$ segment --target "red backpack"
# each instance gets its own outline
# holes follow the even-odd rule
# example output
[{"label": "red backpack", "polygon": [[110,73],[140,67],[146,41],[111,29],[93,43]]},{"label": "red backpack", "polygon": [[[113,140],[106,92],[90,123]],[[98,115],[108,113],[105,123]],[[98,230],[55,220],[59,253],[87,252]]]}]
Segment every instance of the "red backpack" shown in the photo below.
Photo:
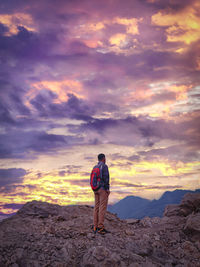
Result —
[{"label": "red backpack", "polygon": [[93,191],[97,191],[101,186],[101,178],[100,167],[98,167],[98,165],[94,167],[91,173],[90,178],[90,184]]}]

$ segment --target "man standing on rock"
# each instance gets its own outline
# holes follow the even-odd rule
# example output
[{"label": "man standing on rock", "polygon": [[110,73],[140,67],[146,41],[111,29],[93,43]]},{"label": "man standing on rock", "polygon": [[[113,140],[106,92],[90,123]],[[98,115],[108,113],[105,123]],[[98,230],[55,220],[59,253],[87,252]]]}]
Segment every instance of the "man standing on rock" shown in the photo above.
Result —
[{"label": "man standing on rock", "polygon": [[106,158],[104,154],[99,154],[98,157],[98,163],[93,169],[92,174],[94,170],[96,176],[100,176],[99,177],[99,179],[97,178],[97,185],[95,189],[93,188],[95,200],[94,215],[93,213],[94,230],[93,228],[94,233],[98,232],[100,234],[104,234],[108,232],[104,227],[104,219],[107,208],[108,201],[108,197],[110,193],[109,188],[109,173],[108,166],[104,163],[106,163]]}]

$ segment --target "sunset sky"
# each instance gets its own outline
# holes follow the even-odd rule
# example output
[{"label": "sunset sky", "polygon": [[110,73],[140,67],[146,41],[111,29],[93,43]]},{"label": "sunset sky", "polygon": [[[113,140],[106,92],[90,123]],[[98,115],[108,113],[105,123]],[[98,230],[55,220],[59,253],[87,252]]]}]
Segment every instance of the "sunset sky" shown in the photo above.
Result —
[{"label": "sunset sky", "polygon": [[159,198],[163,192],[178,189],[200,189],[200,0],[194,0],[34,0],[1,0],[0,5],[0,156],[0,212],[6,214],[14,212],[23,204],[32,200],[40,200],[63,205],[93,203],[93,194],[89,185],[89,178],[92,167],[96,164],[98,153],[105,153],[111,177],[111,191],[109,203],[111,204],[129,195],[139,196],[150,199]]}]

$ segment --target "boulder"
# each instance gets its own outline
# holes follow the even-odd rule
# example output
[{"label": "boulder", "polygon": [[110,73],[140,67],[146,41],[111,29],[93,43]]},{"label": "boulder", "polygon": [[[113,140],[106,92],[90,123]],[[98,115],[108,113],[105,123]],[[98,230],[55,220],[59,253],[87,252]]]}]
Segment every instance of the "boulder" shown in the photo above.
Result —
[{"label": "boulder", "polygon": [[196,232],[200,233],[200,213],[195,213],[197,214],[190,214],[187,219],[184,229],[185,230],[187,231],[185,232]]},{"label": "boulder", "polygon": [[123,266],[121,263],[119,255],[115,254],[117,253],[112,253],[110,250],[103,246],[93,246],[95,247],[91,247],[85,254],[82,261],[81,266],[92,266],[96,267],[107,266]]},{"label": "boulder", "polygon": [[200,211],[200,193],[189,193],[185,194],[181,202],[180,207],[187,212],[187,216],[188,215],[194,211],[195,212],[196,212]]},{"label": "boulder", "polygon": [[164,212],[164,216],[168,217],[177,216],[187,216],[193,212],[197,212],[200,211],[200,193],[187,193],[183,198],[180,204],[171,204],[166,206]]},{"label": "boulder", "polygon": [[164,212],[164,216],[169,217],[180,215],[180,206],[176,204],[169,204],[171,205],[167,205],[165,208]]},{"label": "boulder", "polygon": [[129,224],[135,224],[139,223],[140,220],[138,219],[125,219],[125,221]]}]

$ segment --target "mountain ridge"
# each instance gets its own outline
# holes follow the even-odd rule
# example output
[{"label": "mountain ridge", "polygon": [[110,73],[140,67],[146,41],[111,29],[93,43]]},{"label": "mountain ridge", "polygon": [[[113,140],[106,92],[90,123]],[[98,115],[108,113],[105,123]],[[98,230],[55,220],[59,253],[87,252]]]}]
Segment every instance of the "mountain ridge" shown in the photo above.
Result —
[{"label": "mountain ridge", "polygon": [[133,196],[128,196],[124,198],[116,203],[108,206],[108,211],[113,212],[111,213],[116,213],[119,218],[122,219],[131,219],[129,218],[141,219],[147,216],[151,218],[156,217],[162,217],[164,210],[166,205],[173,204],[178,204],[186,193],[200,193],[200,189],[192,190],[185,190],[177,189],[173,191],[165,191],[162,195],[158,200],[149,200],[144,198]]}]

